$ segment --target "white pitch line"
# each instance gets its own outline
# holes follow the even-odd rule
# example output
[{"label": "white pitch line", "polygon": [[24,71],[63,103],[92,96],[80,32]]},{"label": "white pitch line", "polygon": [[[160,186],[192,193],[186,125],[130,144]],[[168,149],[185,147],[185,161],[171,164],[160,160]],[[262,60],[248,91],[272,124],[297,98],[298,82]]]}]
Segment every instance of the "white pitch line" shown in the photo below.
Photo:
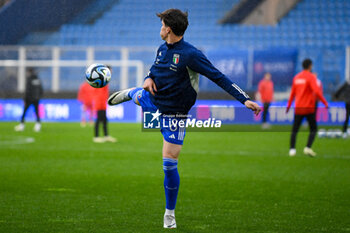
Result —
[{"label": "white pitch line", "polygon": [[[183,154],[208,155],[212,156],[223,155],[242,156],[269,157],[284,157],[289,158],[288,151],[284,152],[278,152],[264,151],[263,153],[246,151],[241,150],[233,151],[223,151],[201,150],[191,150],[185,149],[180,153]],[[69,151],[75,151],[80,152],[78,151],[99,152],[104,152],[127,153],[146,153],[161,154],[161,150],[149,150],[141,148],[136,150],[135,147],[125,148],[102,148],[98,147],[79,149],[81,148],[70,148]],[[314,159],[333,159],[350,160],[350,155],[319,155]],[[46,147],[35,148],[35,150],[56,151],[67,151],[67,149],[62,147],[48,146],[44,146]],[[301,154],[296,157],[311,159],[305,155]]]},{"label": "white pitch line", "polygon": [[35,141],[36,140],[32,137],[16,136],[12,137],[0,137],[0,145],[10,145],[17,144],[15,145],[21,144],[25,144],[34,143]]}]

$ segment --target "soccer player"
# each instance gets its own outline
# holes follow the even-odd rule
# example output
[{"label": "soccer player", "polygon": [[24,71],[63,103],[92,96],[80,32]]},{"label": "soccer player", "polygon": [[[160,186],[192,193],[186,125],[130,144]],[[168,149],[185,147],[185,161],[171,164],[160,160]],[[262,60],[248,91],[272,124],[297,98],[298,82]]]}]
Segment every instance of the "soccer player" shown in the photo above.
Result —
[{"label": "soccer player", "polygon": [[[107,102],[109,94],[109,89],[107,84],[106,86],[105,86],[101,88],[93,88],[93,96],[94,110],[97,111],[97,117],[95,123],[95,131],[94,129],[95,137],[93,138],[93,142],[97,143],[112,142],[117,142],[117,139],[113,137],[108,134],[108,123],[106,110],[107,108]],[[104,137],[99,137],[99,124],[102,123],[103,125]],[[110,69],[111,71],[111,67],[107,67]]]},{"label": "soccer player", "polygon": [[312,61],[309,59],[305,59],[302,64],[303,70],[294,77],[291,91],[290,96],[288,103],[286,112],[288,112],[295,97],[295,113],[290,142],[290,146],[289,155],[294,157],[296,154],[295,143],[296,145],[296,137],[303,119],[306,118],[309,124],[310,132],[308,139],[307,145],[304,149],[304,154],[308,155],[312,157],[316,156],[316,154],[311,148],[317,132],[316,112],[316,98],[323,102],[327,109],[328,108],[328,104],[321,92],[317,84],[317,80],[315,75],[311,73],[312,69]]},{"label": "soccer player", "polygon": [[[136,104],[141,105],[143,111],[153,109],[167,115],[177,114],[186,115],[194,104],[196,100],[198,88],[199,73],[207,77],[246,106],[257,114],[261,111],[260,107],[249,99],[248,95],[212,65],[202,52],[190,44],[184,41],[183,37],[188,25],[188,14],[178,9],[169,9],[156,15],[161,19],[162,25],[160,32],[160,37],[166,42],[157,49],[156,59],[144,81],[143,88],[133,88],[116,92],[111,95],[108,101],[109,105],[115,105],[132,99]],[[180,181],[177,167],[179,154],[182,148],[185,132],[184,128],[178,127],[173,132],[168,128],[164,127],[160,129],[163,136],[163,143],[162,156],[163,154],[164,185],[166,201],[166,207],[164,217],[164,228],[176,228],[175,213],[175,209]]]},{"label": "soccer player", "polygon": [[343,138],[347,138],[348,137],[348,133],[347,132],[349,120],[350,114],[350,81],[347,81],[336,91],[335,96],[337,99],[341,99],[345,102],[346,106],[346,116],[345,121],[343,127]]},{"label": "soccer player", "polygon": [[33,105],[35,109],[36,117],[36,123],[34,127],[34,131],[38,133],[41,129],[41,126],[39,112],[39,101],[43,93],[43,90],[41,82],[36,73],[34,69],[35,68],[28,68],[27,71],[26,86],[24,100],[25,105],[21,119],[21,123],[15,127],[15,131],[23,131],[25,127],[24,122],[25,124],[25,116],[28,109],[31,105]]},{"label": "soccer player", "polygon": [[[317,73],[314,72],[313,74],[315,75],[318,88],[319,88],[321,94],[323,95],[323,86],[322,82],[318,77]],[[318,105],[319,100],[316,95],[315,93],[314,95],[316,99],[315,106],[316,106],[316,110],[315,111],[317,115]]]},{"label": "soccer player", "polygon": [[259,82],[258,87],[258,92],[260,96],[261,101],[263,104],[263,108],[262,127],[264,129],[269,128],[269,124],[267,122],[267,118],[268,110],[272,101],[273,101],[274,89],[274,85],[271,79],[271,74],[269,73],[265,73],[264,78]]},{"label": "soccer player", "polygon": [[94,88],[90,86],[87,82],[84,82],[80,87],[78,93],[78,99],[82,104],[82,109],[81,126],[84,127],[86,126],[86,120],[87,118],[92,126],[93,122],[93,98]]}]

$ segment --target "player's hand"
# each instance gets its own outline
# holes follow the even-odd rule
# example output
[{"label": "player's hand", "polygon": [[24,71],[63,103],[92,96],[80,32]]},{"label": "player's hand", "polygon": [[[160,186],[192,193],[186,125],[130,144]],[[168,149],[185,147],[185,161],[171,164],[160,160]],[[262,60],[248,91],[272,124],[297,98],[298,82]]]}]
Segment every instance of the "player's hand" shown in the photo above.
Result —
[{"label": "player's hand", "polygon": [[147,78],[144,82],[143,87],[143,89],[149,92],[154,96],[156,94],[153,92],[157,92],[156,84],[155,83],[151,78]]},{"label": "player's hand", "polygon": [[258,104],[252,101],[248,100],[243,104],[247,107],[247,108],[252,110],[256,116],[261,112],[261,109]]}]

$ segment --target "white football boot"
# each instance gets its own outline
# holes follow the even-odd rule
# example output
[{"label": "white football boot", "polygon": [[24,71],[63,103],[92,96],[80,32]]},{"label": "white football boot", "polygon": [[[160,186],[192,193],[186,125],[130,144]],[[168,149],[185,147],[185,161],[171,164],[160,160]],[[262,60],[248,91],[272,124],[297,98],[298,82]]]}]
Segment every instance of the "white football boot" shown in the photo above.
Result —
[{"label": "white football boot", "polygon": [[15,131],[19,132],[24,131],[25,127],[26,126],[22,123],[20,124],[16,126],[15,126],[14,130],[15,128]]},{"label": "white football boot", "polygon": [[36,132],[40,132],[41,128],[41,124],[40,123],[36,123],[33,130]]},{"label": "white football boot", "polygon": [[106,142],[110,142],[114,143],[117,142],[117,139],[111,136],[105,136],[104,139]]},{"label": "white football boot", "polygon": [[175,215],[164,215],[164,228],[168,228],[172,229],[178,227],[176,226]]},{"label": "white football boot", "polygon": [[129,88],[124,90],[118,91],[114,93],[109,97],[108,102],[109,105],[115,105],[131,100],[131,97],[128,96],[128,93],[135,88]]},{"label": "white football boot", "polygon": [[303,152],[304,152],[305,155],[309,155],[311,157],[315,157],[316,156],[316,152],[314,152],[311,148],[307,147],[305,147]]},{"label": "white football boot", "polygon": [[103,137],[94,137],[93,140],[94,143],[104,143],[105,142],[105,138]]},{"label": "white football boot", "polygon": [[296,154],[296,149],[295,148],[291,148],[289,151],[289,155],[290,157],[294,157]]},{"label": "white football boot", "polygon": [[261,125],[262,129],[270,129],[271,127],[272,126],[268,123],[262,123],[262,127]]}]

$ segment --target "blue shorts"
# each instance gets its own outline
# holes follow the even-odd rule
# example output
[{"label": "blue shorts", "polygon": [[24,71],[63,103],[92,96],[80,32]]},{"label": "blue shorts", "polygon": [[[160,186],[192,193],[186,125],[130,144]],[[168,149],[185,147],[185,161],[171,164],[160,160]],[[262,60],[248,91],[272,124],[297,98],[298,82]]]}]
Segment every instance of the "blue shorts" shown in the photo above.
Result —
[{"label": "blue shorts", "polygon": [[[176,117],[166,116],[166,117],[162,115],[159,117],[159,121],[161,122],[160,126],[160,130],[163,136],[164,140],[170,143],[181,145],[183,145],[184,138],[186,132],[185,127],[171,127],[171,123],[169,122],[175,121],[177,122],[185,119]],[[138,90],[133,97],[133,99],[134,103],[136,98],[137,99],[142,108],[143,112],[153,112],[153,113],[157,112],[158,108],[153,104],[150,98],[151,94],[147,91],[143,90]]]}]

